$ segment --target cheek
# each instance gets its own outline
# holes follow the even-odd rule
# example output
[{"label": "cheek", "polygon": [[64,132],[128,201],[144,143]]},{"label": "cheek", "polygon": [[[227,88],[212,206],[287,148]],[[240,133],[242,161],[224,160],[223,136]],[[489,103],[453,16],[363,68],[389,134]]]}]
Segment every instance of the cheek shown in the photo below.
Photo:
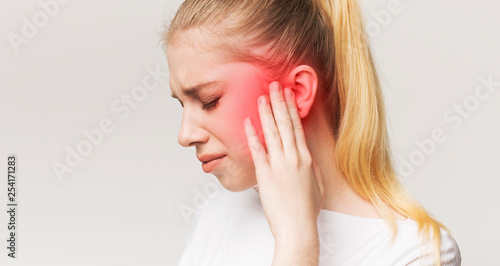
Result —
[{"label": "cheek", "polygon": [[228,148],[246,156],[251,157],[247,141],[244,125],[244,118],[250,117],[258,135],[261,143],[265,146],[258,110],[257,100],[260,95],[259,91],[249,89],[250,93],[242,93],[236,97],[233,97],[224,109],[226,119],[225,124],[222,128],[224,129],[222,134],[224,139],[222,140],[228,144]]}]

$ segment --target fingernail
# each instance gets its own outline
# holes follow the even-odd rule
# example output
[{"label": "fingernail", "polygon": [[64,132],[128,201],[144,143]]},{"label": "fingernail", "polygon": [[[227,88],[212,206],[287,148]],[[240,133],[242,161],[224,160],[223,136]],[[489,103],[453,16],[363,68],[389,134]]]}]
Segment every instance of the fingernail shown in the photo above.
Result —
[{"label": "fingernail", "polygon": [[289,98],[292,98],[293,94],[292,90],[289,88],[285,88],[285,96]]},{"label": "fingernail", "polygon": [[267,104],[267,100],[266,96],[261,96],[259,100],[260,102],[260,104],[265,105]]},{"label": "fingernail", "polygon": [[279,83],[278,82],[274,82],[272,86],[272,89],[276,92],[281,92],[281,87]]}]

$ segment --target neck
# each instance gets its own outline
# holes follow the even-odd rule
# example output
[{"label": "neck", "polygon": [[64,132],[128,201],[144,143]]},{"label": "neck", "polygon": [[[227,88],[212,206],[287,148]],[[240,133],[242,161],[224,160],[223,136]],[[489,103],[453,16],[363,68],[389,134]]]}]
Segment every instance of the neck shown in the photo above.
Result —
[{"label": "neck", "polygon": [[341,172],[336,164],[335,151],[336,141],[334,137],[326,115],[322,110],[324,110],[320,104],[316,104],[307,117],[303,119],[303,127],[306,135],[307,143],[313,159],[318,165],[321,171],[325,190],[325,199],[322,209],[358,216],[379,218],[380,216],[376,210],[372,203],[362,197],[350,186],[346,178]]}]

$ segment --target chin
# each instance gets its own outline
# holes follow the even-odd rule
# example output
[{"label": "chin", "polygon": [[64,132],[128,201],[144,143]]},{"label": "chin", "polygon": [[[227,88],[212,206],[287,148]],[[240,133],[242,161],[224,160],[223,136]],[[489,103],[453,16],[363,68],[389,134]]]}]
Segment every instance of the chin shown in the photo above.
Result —
[{"label": "chin", "polygon": [[239,177],[223,175],[218,175],[220,176],[216,176],[222,186],[226,189],[232,192],[239,192],[252,188],[256,183],[255,179],[251,180],[253,179],[243,177]]}]

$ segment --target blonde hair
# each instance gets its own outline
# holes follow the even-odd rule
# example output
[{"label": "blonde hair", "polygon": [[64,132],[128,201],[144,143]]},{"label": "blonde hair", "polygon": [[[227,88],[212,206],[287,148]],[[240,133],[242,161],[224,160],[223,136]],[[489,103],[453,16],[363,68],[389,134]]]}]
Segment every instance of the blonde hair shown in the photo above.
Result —
[{"label": "blonde hair", "polygon": [[[374,205],[393,231],[393,241],[397,234],[397,228],[391,208],[412,219],[418,224],[418,230],[426,242],[432,237],[436,265],[441,265],[440,259],[441,227],[449,233],[448,229],[429,214],[405,189],[400,182],[394,169],[393,164],[385,117],[385,108],[380,84],[363,23],[363,15],[356,0],[186,0],[180,7],[174,18],[162,34],[162,41],[165,49],[176,41],[179,33],[194,29],[204,29],[221,38],[217,45],[235,59],[256,63],[274,73],[278,77],[297,65],[305,63],[310,64],[317,72],[320,86],[318,91],[325,100],[327,113],[336,142],[335,155],[337,165],[355,191]],[[253,48],[258,48],[261,52],[253,54]]]}]

